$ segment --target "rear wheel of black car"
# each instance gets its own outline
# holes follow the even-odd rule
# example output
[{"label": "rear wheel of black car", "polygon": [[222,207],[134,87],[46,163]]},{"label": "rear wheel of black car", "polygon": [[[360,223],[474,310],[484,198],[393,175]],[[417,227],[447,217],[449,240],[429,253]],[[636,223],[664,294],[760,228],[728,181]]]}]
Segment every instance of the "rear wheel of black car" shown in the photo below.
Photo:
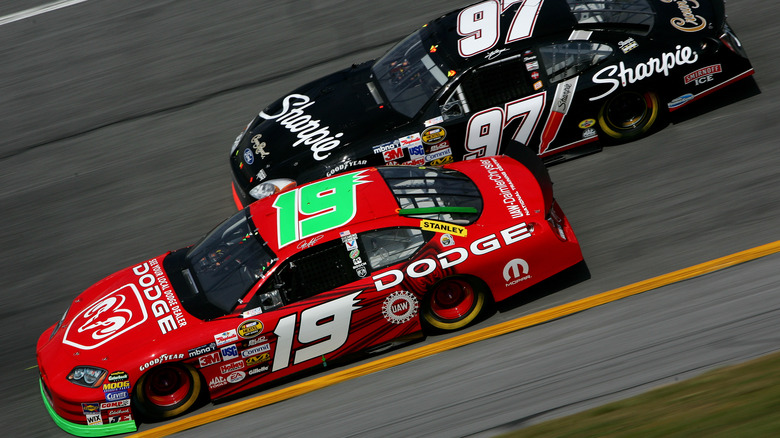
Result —
[{"label": "rear wheel of black car", "polygon": [[652,92],[641,93],[633,91],[623,91],[607,99],[599,112],[598,121],[602,131],[610,137],[617,140],[630,140],[640,136],[645,133],[655,124],[659,117],[660,109],[658,96]]},{"label": "rear wheel of black car", "polygon": [[454,331],[462,328],[473,322],[486,306],[487,299],[486,288],[476,280],[463,277],[451,277],[442,280],[434,286],[424,300],[421,313],[425,323],[435,330],[442,331]]},{"label": "rear wheel of black car", "polygon": [[202,383],[199,373],[192,367],[182,364],[165,364],[152,369],[141,377],[135,387],[133,396],[137,407],[142,416],[152,420],[159,420],[173,417],[182,414],[192,407],[201,395]]}]

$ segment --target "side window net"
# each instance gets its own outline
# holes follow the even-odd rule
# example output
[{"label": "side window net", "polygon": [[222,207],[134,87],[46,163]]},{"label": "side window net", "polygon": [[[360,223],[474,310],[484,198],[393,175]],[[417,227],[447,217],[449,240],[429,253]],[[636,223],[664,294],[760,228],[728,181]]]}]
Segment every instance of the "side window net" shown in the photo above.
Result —
[{"label": "side window net", "polygon": [[655,15],[648,0],[567,0],[570,10],[579,24],[578,28],[587,29],[612,29],[638,33],[648,33],[654,25]]},{"label": "side window net", "polygon": [[406,260],[412,257],[420,247],[424,245],[426,240],[421,230],[414,228],[391,228],[362,233],[360,236],[360,242],[368,258],[368,262],[372,271],[378,270]]},{"label": "side window net", "polygon": [[609,45],[589,42],[587,41],[570,41],[567,42],[540,47],[538,51],[541,57],[550,82],[554,83],[573,76],[577,75],[590,67],[598,64],[612,54],[613,50]]}]

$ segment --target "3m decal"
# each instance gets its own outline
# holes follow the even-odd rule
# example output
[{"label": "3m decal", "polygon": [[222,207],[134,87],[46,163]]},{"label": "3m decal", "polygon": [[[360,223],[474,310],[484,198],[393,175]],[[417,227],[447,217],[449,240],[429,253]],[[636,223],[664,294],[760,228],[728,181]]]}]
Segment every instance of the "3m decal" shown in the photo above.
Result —
[{"label": "3m decal", "polygon": [[198,359],[200,367],[202,368],[219,363],[223,360],[222,359],[219,351],[214,351],[214,352],[200,356]]},{"label": "3m decal", "polygon": [[420,229],[427,231],[432,231],[440,233],[449,233],[458,236],[464,237],[467,235],[467,231],[465,227],[455,225],[444,222],[423,219],[420,223]]},{"label": "3m decal", "polygon": [[277,211],[278,246],[283,247],[289,244],[346,224],[354,218],[357,210],[357,194],[356,187],[369,181],[364,181],[366,170],[357,172],[340,175],[280,194],[274,202],[273,206]]},{"label": "3m decal", "polygon": [[460,55],[467,58],[492,49],[498,42],[500,38],[500,15],[516,3],[521,3],[516,12],[505,39],[506,44],[528,38],[532,35],[538,14],[543,4],[543,0],[493,0],[476,4],[466,8],[459,13],[457,25],[458,34],[463,37],[457,41]]},{"label": "3m decal", "polygon": [[304,345],[293,352],[293,342],[296,337],[295,329],[298,315],[292,314],[284,317],[279,320],[274,332],[278,337],[272,365],[272,371],[277,371],[289,367],[291,358],[293,364],[298,364],[310,359],[323,356],[336,350],[345,344],[348,339],[352,313],[360,307],[356,298],[360,291],[338,299],[323,303],[300,312],[300,324],[297,335],[298,342]]},{"label": "3m decal", "polygon": [[295,147],[301,144],[309,146],[315,159],[320,161],[330,156],[330,151],[341,144],[339,139],[344,133],[331,134],[330,126],[321,126],[321,120],[312,120],[312,116],[306,114],[303,110],[316,103],[307,96],[299,94],[290,94],[283,99],[281,111],[273,116],[262,112],[258,113],[260,117],[267,120],[274,120],[286,129],[297,136],[297,141],[291,146]]}]

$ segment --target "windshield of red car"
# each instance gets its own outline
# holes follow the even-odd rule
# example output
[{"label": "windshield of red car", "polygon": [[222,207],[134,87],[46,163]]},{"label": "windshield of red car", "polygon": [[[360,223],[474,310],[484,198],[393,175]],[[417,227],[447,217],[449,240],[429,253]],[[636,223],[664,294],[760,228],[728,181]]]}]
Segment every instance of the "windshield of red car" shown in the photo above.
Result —
[{"label": "windshield of red car", "polygon": [[400,42],[373,65],[372,72],[374,77],[389,101],[390,106],[398,112],[408,117],[414,117],[437,91],[447,82],[448,78],[446,74],[433,58],[435,49],[425,47],[419,30]]},{"label": "windshield of red car", "polygon": [[245,211],[241,211],[218,226],[208,234],[196,245],[189,250],[185,258],[186,269],[184,275],[197,295],[202,296],[223,314],[229,313],[256,282],[264,276],[277,260],[275,256],[260,237]]}]

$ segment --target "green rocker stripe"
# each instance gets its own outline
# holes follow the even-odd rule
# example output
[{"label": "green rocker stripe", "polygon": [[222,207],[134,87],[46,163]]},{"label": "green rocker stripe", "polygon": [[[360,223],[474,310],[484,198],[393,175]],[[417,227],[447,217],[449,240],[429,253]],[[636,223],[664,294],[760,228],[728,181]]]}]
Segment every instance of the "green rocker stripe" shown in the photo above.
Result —
[{"label": "green rocker stripe", "polygon": [[94,425],[87,425],[79,424],[68,421],[57,414],[51,405],[49,400],[44,391],[44,388],[41,380],[39,380],[39,384],[42,397],[47,410],[51,417],[58,426],[66,432],[76,436],[87,437],[100,437],[108,435],[122,434],[137,431],[136,421],[126,421],[112,424]]},{"label": "green rocker stripe", "polygon": [[448,207],[445,206],[441,207],[415,208],[401,209],[397,212],[401,215],[413,215],[426,214],[449,213],[475,214],[479,212],[476,208],[472,207]]}]

